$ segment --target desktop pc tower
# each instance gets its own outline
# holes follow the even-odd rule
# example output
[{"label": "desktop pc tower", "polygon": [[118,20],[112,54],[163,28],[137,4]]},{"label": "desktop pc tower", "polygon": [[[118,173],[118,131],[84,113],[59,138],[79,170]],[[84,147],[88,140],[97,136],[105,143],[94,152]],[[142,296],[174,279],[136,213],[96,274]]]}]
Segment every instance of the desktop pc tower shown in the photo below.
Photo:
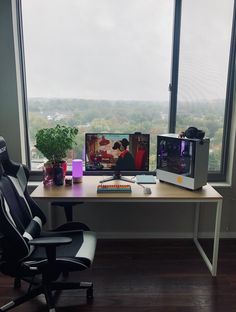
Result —
[{"label": "desktop pc tower", "polygon": [[157,165],[156,176],[161,181],[170,183],[193,190],[199,189],[207,183],[209,150],[209,138],[197,139],[181,138],[176,134],[164,134],[157,136]]}]

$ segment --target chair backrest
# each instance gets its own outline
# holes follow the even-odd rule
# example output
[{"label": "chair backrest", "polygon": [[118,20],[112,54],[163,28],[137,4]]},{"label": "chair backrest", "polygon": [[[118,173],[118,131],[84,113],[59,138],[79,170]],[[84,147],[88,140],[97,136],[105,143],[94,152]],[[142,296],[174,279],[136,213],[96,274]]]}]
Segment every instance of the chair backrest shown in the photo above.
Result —
[{"label": "chair backrest", "polygon": [[27,220],[30,222],[32,217],[39,217],[43,225],[46,221],[46,217],[37,204],[30,196],[28,192],[27,184],[29,179],[30,174],[29,170],[25,165],[12,161],[9,157],[5,140],[1,135],[0,138],[0,161],[4,170],[4,174],[8,176],[15,188],[18,193],[19,199],[23,206],[25,205],[28,207],[30,219]]},{"label": "chair backrest", "polygon": [[[1,239],[2,257],[4,261],[16,262],[23,258],[28,256],[32,251],[28,244],[28,229],[33,219],[34,218],[30,217],[28,207],[19,201],[19,196],[9,178],[10,177],[5,176],[1,168],[0,177],[0,225]],[[40,232],[40,224],[38,232],[38,236]],[[32,220],[29,223],[28,220]]]},{"label": "chair backrest", "polygon": [[0,224],[1,242],[1,246],[3,250],[3,256],[4,260],[13,261],[17,261],[27,256],[31,253],[33,248],[28,245],[29,240],[39,236],[42,226],[47,221],[43,213],[35,202],[31,198],[27,189],[27,185],[29,174],[27,167],[21,164],[11,161],[8,154],[5,140],[0,136]]}]

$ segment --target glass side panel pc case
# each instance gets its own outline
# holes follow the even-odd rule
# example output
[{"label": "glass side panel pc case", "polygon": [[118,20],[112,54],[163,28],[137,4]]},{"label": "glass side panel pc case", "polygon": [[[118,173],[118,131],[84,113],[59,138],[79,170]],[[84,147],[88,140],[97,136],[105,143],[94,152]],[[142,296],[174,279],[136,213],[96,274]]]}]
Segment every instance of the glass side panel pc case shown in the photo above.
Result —
[{"label": "glass side panel pc case", "polygon": [[157,177],[160,181],[168,182],[193,190],[199,189],[207,183],[209,150],[209,139],[205,138],[201,140],[197,139],[179,138],[177,134],[165,134],[157,136],[157,169],[156,173]]},{"label": "glass side panel pc case", "polygon": [[109,133],[87,133],[85,136],[85,167],[86,171],[111,171],[115,172],[122,171],[149,171],[149,134],[133,133],[135,134]]}]

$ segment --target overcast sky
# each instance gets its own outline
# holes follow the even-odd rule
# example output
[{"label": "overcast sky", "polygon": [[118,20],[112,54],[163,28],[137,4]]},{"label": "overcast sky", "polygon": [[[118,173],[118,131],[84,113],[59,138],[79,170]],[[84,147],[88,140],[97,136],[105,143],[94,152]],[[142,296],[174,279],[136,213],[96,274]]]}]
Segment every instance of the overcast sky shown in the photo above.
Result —
[{"label": "overcast sky", "polygon": [[[70,98],[143,100],[160,101],[169,99],[168,86],[170,80],[173,16],[173,0],[22,0],[27,83],[28,97],[57,97]],[[192,100],[221,98],[225,96],[225,86],[232,13],[233,0],[184,0],[183,5],[182,33],[180,66],[179,99]]]}]

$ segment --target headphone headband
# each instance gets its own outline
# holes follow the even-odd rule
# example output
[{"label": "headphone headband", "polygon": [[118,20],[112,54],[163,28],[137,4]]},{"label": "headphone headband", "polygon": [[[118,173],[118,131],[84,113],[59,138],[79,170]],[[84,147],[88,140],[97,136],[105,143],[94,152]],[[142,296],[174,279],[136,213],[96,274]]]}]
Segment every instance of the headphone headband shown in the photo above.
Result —
[{"label": "headphone headband", "polygon": [[202,140],[204,138],[205,134],[206,133],[202,130],[197,129],[199,128],[194,127],[190,127],[185,130],[186,131],[181,132],[179,136],[181,137],[185,137],[191,139],[198,139]]}]

